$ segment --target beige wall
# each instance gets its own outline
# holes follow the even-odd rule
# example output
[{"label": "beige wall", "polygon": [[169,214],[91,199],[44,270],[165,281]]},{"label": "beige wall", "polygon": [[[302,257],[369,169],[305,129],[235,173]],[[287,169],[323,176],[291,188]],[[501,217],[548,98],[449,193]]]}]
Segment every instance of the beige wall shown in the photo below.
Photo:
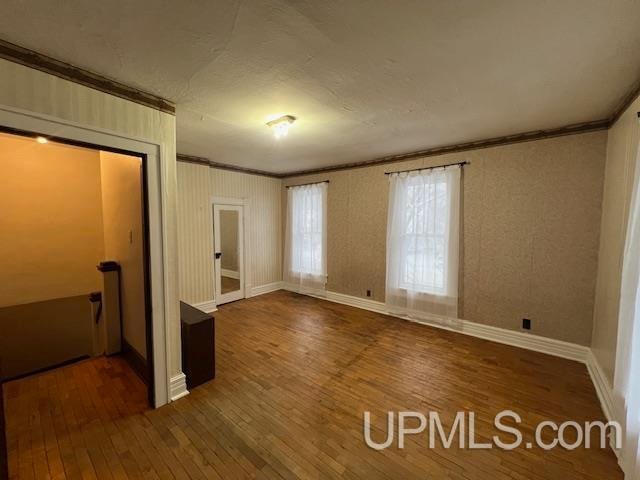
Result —
[{"label": "beige wall", "polygon": [[[164,201],[162,207],[162,219],[165,229],[163,242],[165,275],[163,289],[166,297],[165,314],[167,319],[168,377],[173,377],[181,373],[181,357],[178,291],[177,228],[176,214],[177,202],[176,183],[175,116],[158,111],[24,66],[0,59],[0,105],[63,120],[78,125],[121,135],[125,137],[150,141],[160,145],[161,172],[164,183]],[[165,299],[156,299],[158,303]]]},{"label": "beige wall", "polygon": [[221,260],[221,268],[227,270],[238,272],[238,220],[238,212],[234,210],[220,210],[220,233],[221,251],[222,255]]},{"label": "beige wall", "polygon": [[[284,185],[330,179],[328,194],[328,290],[363,298],[369,288],[374,300],[384,301],[386,224],[387,218],[388,182],[384,172],[466,161],[463,178],[463,238],[460,316],[471,321],[519,331],[523,317],[533,319],[532,333],[585,345],[590,344],[598,246],[606,140],[607,132],[595,132],[407,161],[385,165],[286,179]],[[286,208],[286,192],[282,188],[283,208]]]},{"label": "beige wall", "polygon": [[613,381],[616,353],[618,315],[624,246],[633,184],[634,165],[640,138],[637,113],[640,109],[640,97],[629,107],[618,121],[608,132],[607,155],[605,173],[599,257],[592,342],[592,350],[609,380]]},{"label": "beige wall", "polygon": [[178,161],[178,218],[180,270],[180,299],[193,304],[214,300],[213,271],[213,233],[211,197],[216,196],[239,198],[247,200],[245,239],[245,278],[247,292],[253,287],[264,285],[282,280],[281,257],[281,180],[262,176],[232,172]]},{"label": "beige wall", "polygon": [[100,151],[102,199],[102,207],[104,222],[104,260],[114,260],[121,265],[121,314],[124,339],[144,358],[146,358],[146,340],[143,241],[141,170],[141,158]]},{"label": "beige wall", "polygon": [[10,306],[83,295],[101,289],[101,277],[95,266],[103,259],[102,214],[100,191],[100,161],[98,152],[52,143],[42,145],[32,139],[0,134],[0,202],[2,213],[0,217],[0,256],[2,263],[0,270],[0,307]]}]

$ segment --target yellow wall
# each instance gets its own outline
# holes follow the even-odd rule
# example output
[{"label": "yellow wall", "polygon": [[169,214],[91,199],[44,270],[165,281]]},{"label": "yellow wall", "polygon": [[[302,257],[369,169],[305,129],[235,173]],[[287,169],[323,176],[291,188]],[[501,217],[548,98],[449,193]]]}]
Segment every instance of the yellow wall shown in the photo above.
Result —
[{"label": "yellow wall", "polygon": [[246,286],[249,293],[251,288],[264,285],[282,280],[281,253],[281,180],[267,177],[227,171],[190,163],[178,162],[178,217],[180,273],[180,299],[193,304],[214,300],[213,269],[213,233],[211,196],[233,197],[247,200],[246,218],[247,226],[244,233],[245,241],[248,247],[245,251]]},{"label": "yellow wall", "polygon": [[0,206],[0,256],[2,263],[0,270],[0,307],[23,304],[86,294],[101,289],[101,279],[96,267],[104,256],[100,186],[100,161],[99,152],[51,143],[42,145],[32,139],[0,134]]},{"label": "yellow wall", "polygon": [[624,247],[633,183],[634,166],[637,153],[640,129],[637,113],[640,109],[640,98],[634,101],[608,133],[607,155],[605,174],[597,283],[594,314],[592,348],[595,356],[610,381],[613,381],[616,353],[618,316]]},{"label": "yellow wall", "polygon": [[[513,330],[520,330],[522,317],[532,319],[535,334],[586,345],[590,344],[598,247],[604,164],[607,134],[603,131],[510,145],[376,166],[285,179],[284,186],[330,179],[328,194],[328,290],[358,297],[366,297],[366,289],[372,290],[373,300],[384,301],[388,191],[388,179],[384,172],[466,161],[463,177],[462,274],[459,315],[467,320]],[[283,208],[286,208],[286,189],[282,188]]]},{"label": "yellow wall", "polygon": [[121,297],[123,337],[142,357],[146,359],[146,336],[144,284],[144,252],[143,247],[144,235],[142,219],[141,158],[100,151],[102,199],[102,206],[104,221],[104,255],[106,260],[114,260],[121,265]]}]

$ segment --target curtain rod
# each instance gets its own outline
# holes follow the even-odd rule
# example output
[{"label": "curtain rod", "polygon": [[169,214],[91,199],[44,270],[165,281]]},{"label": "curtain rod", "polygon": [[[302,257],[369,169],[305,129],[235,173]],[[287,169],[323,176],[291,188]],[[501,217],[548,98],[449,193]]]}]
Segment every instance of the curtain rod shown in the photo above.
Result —
[{"label": "curtain rod", "polygon": [[290,185],[286,186],[286,188],[290,188],[297,187],[313,185],[324,183],[330,183],[329,179],[324,181],[314,182],[304,184],[294,185]]},{"label": "curtain rod", "polygon": [[463,166],[468,164],[471,162],[466,161],[462,162],[439,165],[435,166],[418,168],[407,170],[389,172],[385,172],[385,175],[388,175],[396,173],[404,173],[411,172],[415,171],[428,170],[445,167],[458,165]]}]

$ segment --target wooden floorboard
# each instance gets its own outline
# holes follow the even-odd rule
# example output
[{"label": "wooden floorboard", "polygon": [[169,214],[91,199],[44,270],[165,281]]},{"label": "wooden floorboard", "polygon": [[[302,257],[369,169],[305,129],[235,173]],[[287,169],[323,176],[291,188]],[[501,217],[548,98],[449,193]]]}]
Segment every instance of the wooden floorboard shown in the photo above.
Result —
[{"label": "wooden floorboard", "polygon": [[404,449],[372,450],[363,440],[363,411],[372,411],[375,440],[381,440],[386,430],[383,416],[388,410],[439,411],[445,425],[450,425],[457,411],[476,411],[478,441],[486,441],[497,433],[492,423],[495,414],[507,408],[521,414],[523,435],[532,439],[534,426],[542,420],[595,420],[604,418],[584,364],[490,342],[288,292],[281,291],[221,306],[216,314],[217,362],[216,379],[194,390],[185,398],[156,410],[147,410],[144,385],[120,358],[96,359],[8,383],[5,387],[10,477],[15,478],[292,479],[340,478],[349,479],[530,479],[623,479],[612,450],[517,449],[511,451],[428,448],[428,434],[408,437]]}]

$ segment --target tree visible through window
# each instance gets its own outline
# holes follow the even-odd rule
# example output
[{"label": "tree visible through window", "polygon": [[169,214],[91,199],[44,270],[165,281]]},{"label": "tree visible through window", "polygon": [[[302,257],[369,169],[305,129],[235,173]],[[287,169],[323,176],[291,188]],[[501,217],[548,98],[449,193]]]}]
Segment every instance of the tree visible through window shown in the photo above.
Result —
[{"label": "tree visible through window", "polygon": [[387,230],[387,264],[385,301],[391,312],[412,316],[418,316],[426,314],[452,318],[457,317],[458,284],[459,225],[461,168],[459,164],[443,167],[391,174],[389,180],[389,204]]},{"label": "tree visible through window", "polygon": [[403,231],[401,237],[401,247],[403,251],[401,270],[401,287],[415,291],[441,295],[445,293],[447,272],[446,267],[448,236],[448,223],[449,211],[447,185],[445,181],[430,183],[422,182],[418,180],[408,185],[405,197],[406,202],[402,209],[404,213],[403,224]]}]

